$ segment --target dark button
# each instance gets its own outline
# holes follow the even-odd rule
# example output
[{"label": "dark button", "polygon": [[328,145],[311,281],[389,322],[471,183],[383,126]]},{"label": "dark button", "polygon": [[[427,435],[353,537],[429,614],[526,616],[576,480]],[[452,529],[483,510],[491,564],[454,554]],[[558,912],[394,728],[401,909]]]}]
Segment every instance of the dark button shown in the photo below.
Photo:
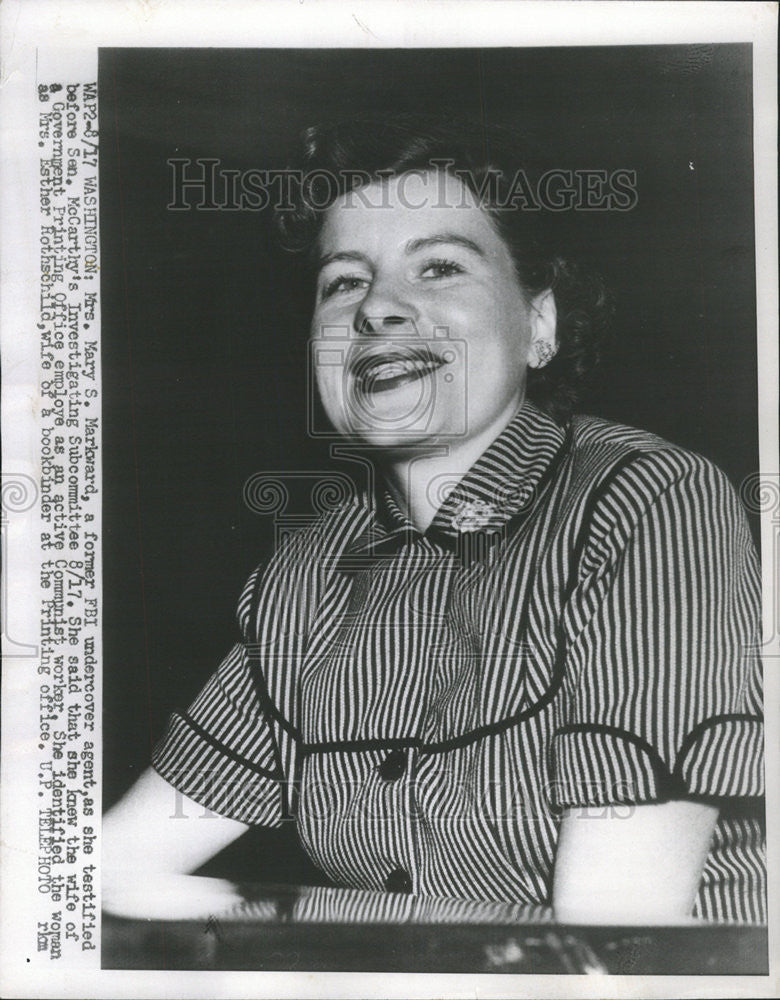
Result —
[{"label": "dark button", "polygon": [[397,868],[390,872],[385,879],[385,888],[388,892],[397,893],[410,893],[412,888],[411,878],[407,872],[401,868]]},{"label": "dark button", "polygon": [[389,753],[385,758],[378,766],[378,772],[382,779],[389,781],[393,781],[397,780],[404,774],[406,767],[406,753],[402,750],[396,750]]}]

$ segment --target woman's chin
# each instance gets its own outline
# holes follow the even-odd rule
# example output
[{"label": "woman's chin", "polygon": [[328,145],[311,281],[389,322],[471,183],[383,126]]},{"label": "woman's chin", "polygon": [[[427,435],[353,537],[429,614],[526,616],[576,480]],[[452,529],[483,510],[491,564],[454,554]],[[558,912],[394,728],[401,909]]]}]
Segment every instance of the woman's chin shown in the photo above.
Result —
[{"label": "woman's chin", "polygon": [[406,427],[402,429],[391,429],[386,426],[373,427],[367,426],[348,434],[344,432],[344,436],[351,440],[358,441],[371,448],[384,452],[389,456],[401,456],[407,453],[419,453],[421,449],[432,448],[440,444],[442,440],[441,436],[430,428],[425,426],[417,427]]}]

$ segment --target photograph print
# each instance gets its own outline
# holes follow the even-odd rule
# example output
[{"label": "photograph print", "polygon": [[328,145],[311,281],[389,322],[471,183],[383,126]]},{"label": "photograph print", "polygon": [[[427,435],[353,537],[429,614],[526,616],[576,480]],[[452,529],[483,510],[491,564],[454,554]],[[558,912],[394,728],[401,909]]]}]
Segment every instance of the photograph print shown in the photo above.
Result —
[{"label": "photograph print", "polygon": [[104,529],[104,968],[655,974],[764,974],[767,964],[758,483],[759,479],[751,46],[745,43],[547,48],[327,49],[101,48],[99,60]]}]

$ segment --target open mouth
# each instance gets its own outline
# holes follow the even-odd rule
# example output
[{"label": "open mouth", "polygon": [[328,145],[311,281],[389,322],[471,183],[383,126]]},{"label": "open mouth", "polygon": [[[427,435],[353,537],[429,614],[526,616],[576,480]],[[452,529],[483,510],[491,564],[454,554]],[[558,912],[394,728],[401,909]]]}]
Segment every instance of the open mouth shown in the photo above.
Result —
[{"label": "open mouth", "polygon": [[376,394],[391,391],[416,381],[431,377],[439,368],[449,362],[443,357],[434,353],[426,346],[412,348],[387,350],[381,353],[362,354],[353,361],[350,367],[356,383],[361,392],[368,394]]}]

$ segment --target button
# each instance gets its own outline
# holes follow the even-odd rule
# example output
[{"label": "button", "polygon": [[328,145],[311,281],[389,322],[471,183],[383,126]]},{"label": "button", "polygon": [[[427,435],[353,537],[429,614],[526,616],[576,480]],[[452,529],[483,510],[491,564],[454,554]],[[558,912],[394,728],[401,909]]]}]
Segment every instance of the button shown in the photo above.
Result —
[{"label": "button", "polygon": [[385,879],[385,888],[388,892],[397,893],[410,893],[412,889],[411,879],[408,873],[402,868],[397,868],[390,872]]},{"label": "button", "polygon": [[406,767],[406,753],[402,750],[394,750],[388,754],[385,758],[378,766],[378,772],[381,778],[387,781],[393,781],[397,780],[404,774]]}]

